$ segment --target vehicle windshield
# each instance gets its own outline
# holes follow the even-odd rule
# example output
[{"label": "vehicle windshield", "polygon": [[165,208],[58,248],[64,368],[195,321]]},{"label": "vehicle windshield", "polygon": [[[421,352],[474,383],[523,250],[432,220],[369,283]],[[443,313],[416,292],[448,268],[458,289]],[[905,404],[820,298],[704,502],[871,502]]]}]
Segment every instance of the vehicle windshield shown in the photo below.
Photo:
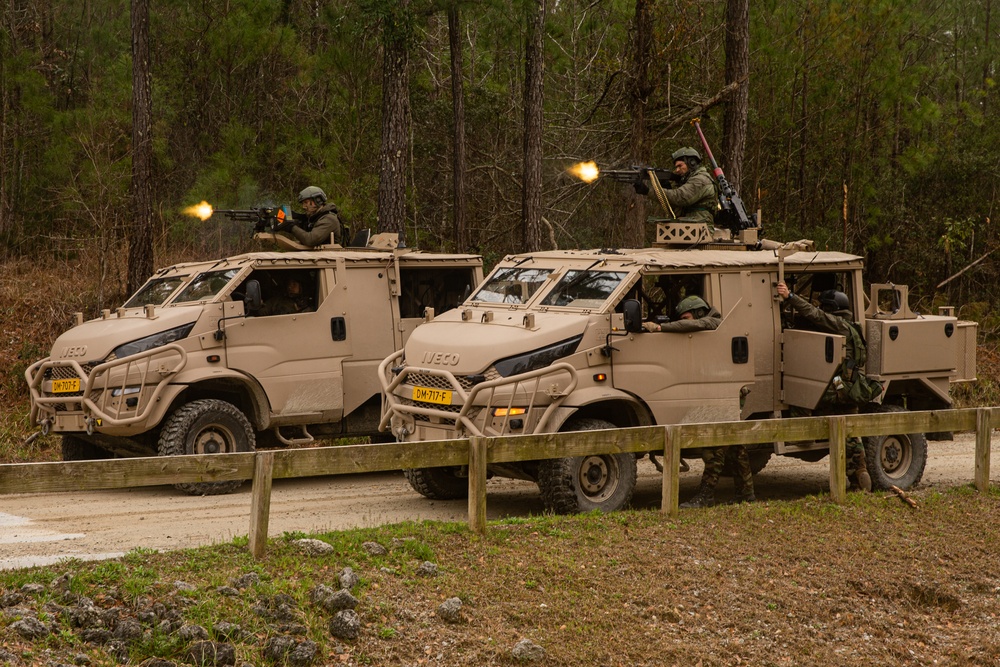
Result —
[{"label": "vehicle windshield", "polygon": [[162,278],[155,278],[150,280],[124,304],[124,308],[139,308],[149,305],[159,306],[163,304],[187,278],[187,276],[171,276]]},{"label": "vehicle windshield", "polygon": [[177,303],[210,300],[219,294],[236,275],[240,272],[240,268],[231,268],[223,270],[212,271],[199,274],[194,280],[183,289],[172,303]]},{"label": "vehicle windshield", "polygon": [[541,305],[592,309],[601,307],[627,276],[627,272],[569,270],[542,300]]},{"label": "vehicle windshield", "polygon": [[494,303],[521,304],[527,303],[544,284],[553,270],[548,269],[511,267],[498,269],[469,300]]}]

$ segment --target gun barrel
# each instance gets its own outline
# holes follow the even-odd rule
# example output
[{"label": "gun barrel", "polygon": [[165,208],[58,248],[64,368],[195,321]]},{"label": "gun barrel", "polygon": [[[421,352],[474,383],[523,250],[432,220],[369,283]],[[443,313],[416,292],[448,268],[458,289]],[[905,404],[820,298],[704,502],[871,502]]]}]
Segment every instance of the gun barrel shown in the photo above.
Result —
[{"label": "gun barrel", "polygon": [[601,178],[608,178],[617,182],[630,183],[635,183],[644,180],[649,180],[649,176],[650,172],[654,173],[662,185],[669,180],[670,171],[665,169],[652,168],[648,167],[631,167],[633,168],[609,170],[601,169],[599,174]]}]

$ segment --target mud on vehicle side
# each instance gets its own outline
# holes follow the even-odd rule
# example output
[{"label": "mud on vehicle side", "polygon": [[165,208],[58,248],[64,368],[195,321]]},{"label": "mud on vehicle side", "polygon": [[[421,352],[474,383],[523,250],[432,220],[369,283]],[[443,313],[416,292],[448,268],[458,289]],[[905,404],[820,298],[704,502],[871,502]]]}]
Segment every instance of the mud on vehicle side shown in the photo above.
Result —
[{"label": "mud on vehicle side", "polygon": [[[376,373],[380,360],[402,346],[422,318],[456,307],[482,279],[481,259],[474,255],[434,254],[388,246],[383,248],[343,248],[331,246],[291,252],[255,252],[211,261],[180,264],[161,269],[121,307],[86,322],[78,314],[78,324],[56,339],[50,355],[25,371],[31,395],[31,421],[44,431],[61,434],[63,460],[138,456],[252,451],[258,445],[308,444],[317,436],[377,435],[381,394]],[[187,493],[228,493],[239,482],[180,485]]]},{"label": "mud on vehicle side", "polygon": [[[382,426],[400,440],[427,441],[479,435],[496,436],[791,416],[793,408],[815,409],[845,354],[846,338],[810,330],[776,297],[775,284],[782,278],[805,299],[831,288],[845,291],[869,344],[867,375],[883,385],[884,393],[867,411],[889,411],[945,408],[951,406],[950,383],[975,379],[976,324],[958,320],[949,308],[936,315],[917,315],[907,310],[905,286],[876,285],[864,294],[860,256],[795,247],[753,249],[754,244],[709,243],[693,249],[586,250],[537,252],[506,257],[464,305],[416,329],[402,350],[384,361],[379,372],[386,398]],[[635,455],[615,454],[492,465],[489,473],[537,482],[547,509],[559,512],[621,508],[630,501],[636,478]],[[919,481],[927,457],[924,434],[900,434],[867,440],[868,462],[875,485],[909,487]],[[698,294],[724,316],[717,330],[686,333],[645,333],[642,320],[666,321],[680,299]],[[460,497],[466,493],[465,470],[458,468],[426,468],[406,472],[413,489],[430,498]],[[751,451],[752,467],[759,472],[773,453],[817,461],[828,453],[828,442],[778,443]]]}]

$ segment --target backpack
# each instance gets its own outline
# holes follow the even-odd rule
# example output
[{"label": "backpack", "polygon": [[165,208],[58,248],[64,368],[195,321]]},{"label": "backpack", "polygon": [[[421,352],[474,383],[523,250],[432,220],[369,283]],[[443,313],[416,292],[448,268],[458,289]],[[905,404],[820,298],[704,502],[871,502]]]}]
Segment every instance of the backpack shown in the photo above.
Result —
[{"label": "backpack", "polygon": [[865,364],[867,357],[867,347],[858,325],[852,322],[848,322],[849,338],[849,348],[853,351],[853,355],[843,361],[839,374],[843,384],[843,388],[838,387],[837,392],[840,402],[860,407],[875,400],[883,391],[882,385],[878,382],[870,379],[860,370]]}]

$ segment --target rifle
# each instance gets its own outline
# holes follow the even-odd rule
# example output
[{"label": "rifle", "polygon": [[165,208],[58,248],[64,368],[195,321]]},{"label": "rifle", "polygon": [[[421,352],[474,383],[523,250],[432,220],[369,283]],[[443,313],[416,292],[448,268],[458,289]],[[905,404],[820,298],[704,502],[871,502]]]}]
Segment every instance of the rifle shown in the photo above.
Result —
[{"label": "rifle", "polygon": [[625,169],[600,169],[599,178],[608,178],[617,182],[632,184],[635,188],[637,194],[644,195],[648,194],[650,188],[642,181],[648,181],[651,173],[655,174],[661,186],[667,186],[667,182],[674,176],[670,170],[643,166],[633,166]]},{"label": "rifle", "polygon": [[247,209],[214,210],[212,214],[221,214],[234,221],[254,223],[254,232],[275,232],[284,231],[294,224],[293,217],[288,206],[267,206]]},{"label": "rifle", "polygon": [[[601,169],[598,176],[620,182],[631,184],[638,195],[649,195],[650,188],[645,181],[649,181],[659,202],[670,219],[676,217],[668,201],[664,192],[665,187],[669,188],[668,181],[676,179],[676,175],[671,170],[642,166],[634,166],[626,169],[610,170]],[[655,182],[651,179],[655,174]]]},{"label": "rifle", "polygon": [[696,129],[713,169],[713,173],[719,185],[719,201],[721,209],[717,215],[718,221],[724,226],[728,228],[735,234],[742,230],[757,227],[755,217],[748,216],[741,199],[727,179],[715,159],[700,126],[700,119],[694,118],[691,122]]}]

